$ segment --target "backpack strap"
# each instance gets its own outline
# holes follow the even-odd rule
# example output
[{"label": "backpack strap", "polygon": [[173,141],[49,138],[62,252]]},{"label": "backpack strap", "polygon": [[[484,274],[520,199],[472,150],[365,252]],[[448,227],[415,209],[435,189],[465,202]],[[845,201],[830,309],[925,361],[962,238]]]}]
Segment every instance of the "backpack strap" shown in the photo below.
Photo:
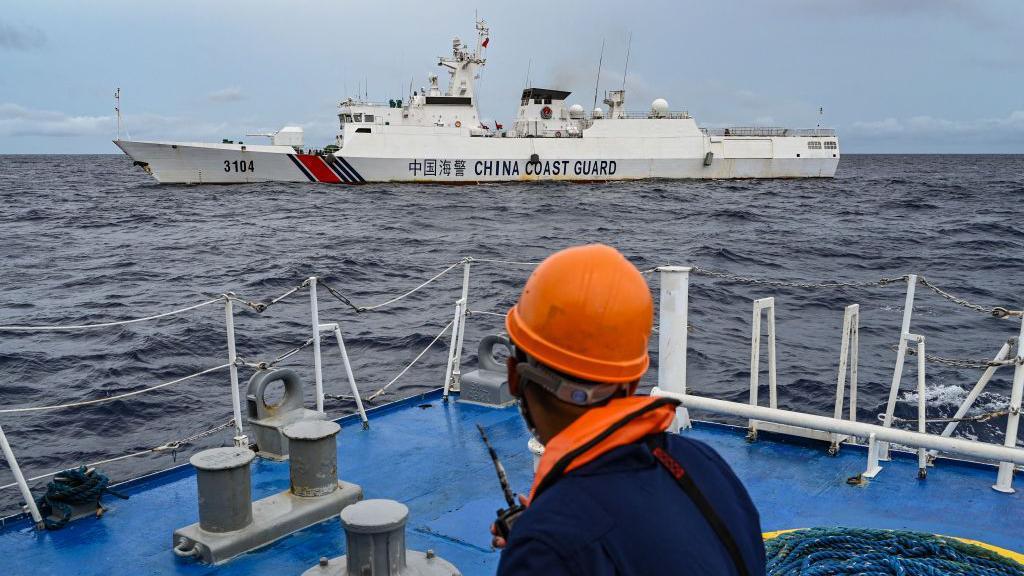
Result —
[{"label": "backpack strap", "polygon": [[716,534],[730,556],[738,574],[742,576],[749,576],[749,571],[732,534],[703,493],[679,462],[668,453],[663,447],[665,434],[649,435],[645,441],[652,454],[665,470],[669,473],[698,509]]}]

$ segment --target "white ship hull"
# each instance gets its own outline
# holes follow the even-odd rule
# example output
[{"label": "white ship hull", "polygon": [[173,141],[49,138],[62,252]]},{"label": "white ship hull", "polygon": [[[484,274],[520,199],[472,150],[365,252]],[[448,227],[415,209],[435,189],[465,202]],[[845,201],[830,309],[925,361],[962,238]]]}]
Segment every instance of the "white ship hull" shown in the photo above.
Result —
[{"label": "white ship hull", "polygon": [[[358,137],[335,155],[298,154],[289,146],[117,141],[117,145],[161,183],[239,183],[268,181],[355,184],[374,182],[419,182],[464,183],[530,181],[604,181],[654,179],[806,178],[834,176],[839,160],[838,150],[807,150],[807,137],[792,136],[757,138],[724,137],[660,138],[487,138],[435,134],[425,139],[407,135],[401,139],[368,137],[361,144]],[[530,162],[535,153],[538,161]]]}]

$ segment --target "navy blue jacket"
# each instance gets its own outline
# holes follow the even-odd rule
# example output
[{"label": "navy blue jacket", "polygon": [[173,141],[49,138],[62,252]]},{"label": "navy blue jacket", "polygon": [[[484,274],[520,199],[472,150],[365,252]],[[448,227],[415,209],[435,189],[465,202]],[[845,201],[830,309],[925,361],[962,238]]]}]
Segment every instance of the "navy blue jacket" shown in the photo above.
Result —
[{"label": "navy blue jacket", "polygon": [[[728,576],[737,574],[730,556],[712,528],[678,483],[641,442],[617,448],[560,478],[535,499],[514,526],[498,567],[498,576],[625,575],[650,575],[671,574]],[[685,468],[732,534],[752,576],[765,575],[765,554],[758,513],[744,487],[723,459],[707,444],[668,433],[666,450]]]}]

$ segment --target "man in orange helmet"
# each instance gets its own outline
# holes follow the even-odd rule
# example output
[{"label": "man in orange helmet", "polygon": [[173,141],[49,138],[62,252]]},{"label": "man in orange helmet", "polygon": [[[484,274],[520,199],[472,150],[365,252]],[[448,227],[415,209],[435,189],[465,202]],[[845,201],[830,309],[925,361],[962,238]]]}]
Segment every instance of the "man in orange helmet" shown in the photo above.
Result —
[{"label": "man in orange helmet", "polygon": [[652,299],[644,277],[617,250],[601,244],[568,248],[549,257],[532,273],[517,304],[507,314],[506,327],[515,351],[508,363],[510,392],[518,398],[526,425],[545,447],[524,512],[515,521],[507,540],[496,535],[494,545],[503,549],[498,575],[631,575],[662,574],[762,576],[765,572],[765,557],[758,514],[742,484],[716,452],[703,443],[665,432],[674,418],[676,403],[668,399],[633,395],[649,364],[648,345],[653,319]]}]

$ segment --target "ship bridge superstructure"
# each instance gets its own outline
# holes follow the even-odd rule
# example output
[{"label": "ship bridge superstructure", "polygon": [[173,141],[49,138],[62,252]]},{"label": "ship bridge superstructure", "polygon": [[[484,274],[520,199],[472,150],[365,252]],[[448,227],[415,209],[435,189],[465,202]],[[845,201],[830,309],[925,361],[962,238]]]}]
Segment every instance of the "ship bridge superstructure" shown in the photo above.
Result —
[{"label": "ship bridge superstructure", "polygon": [[441,91],[438,74],[428,76],[429,85],[412,92],[406,100],[393,99],[385,103],[371,102],[350,97],[339,103],[338,115],[340,130],[336,143],[340,147],[357,135],[378,133],[407,134],[406,127],[438,129],[438,133],[468,136],[483,136],[492,134],[480,121],[474,90],[475,80],[479,78],[479,69],[487,63],[483,55],[489,42],[489,27],[482,19],[476,22],[477,39],[473,50],[458,37],[453,38],[451,56],[438,57],[438,66],[446,69],[450,75],[447,90]]}]

